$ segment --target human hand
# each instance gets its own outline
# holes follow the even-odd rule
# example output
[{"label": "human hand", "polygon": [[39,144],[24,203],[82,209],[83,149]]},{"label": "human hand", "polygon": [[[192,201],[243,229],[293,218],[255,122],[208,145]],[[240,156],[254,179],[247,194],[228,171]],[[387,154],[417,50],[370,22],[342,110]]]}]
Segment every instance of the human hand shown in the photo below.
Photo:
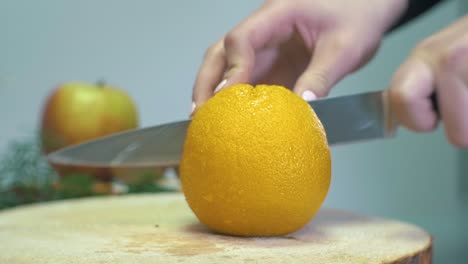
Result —
[{"label": "human hand", "polygon": [[237,83],[266,84],[277,84],[293,88],[295,93],[308,100],[327,95],[331,87],[347,75],[365,64],[376,51],[385,32],[405,9],[407,0],[376,0],[372,1],[358,0],[353,1],[341,0],[271,0],[265,2],[260,8],[207,50],[194,85],[192,112],[212,96],[216,87],[220,88]]},{"label": "human hand", "polygon": [[416,46],[408,58],[395,73],[389,91],[390,104],[399,123],[410,130],[418,132],[425,132],[434,130],[438,123],[439,117],[433,109],[429,96],[435,91],[437,95],[440,118],[444,125],[446,136],[451,143],[458,147],[468,147],[468,14],[464,17],[443,30],[429,37]]}]

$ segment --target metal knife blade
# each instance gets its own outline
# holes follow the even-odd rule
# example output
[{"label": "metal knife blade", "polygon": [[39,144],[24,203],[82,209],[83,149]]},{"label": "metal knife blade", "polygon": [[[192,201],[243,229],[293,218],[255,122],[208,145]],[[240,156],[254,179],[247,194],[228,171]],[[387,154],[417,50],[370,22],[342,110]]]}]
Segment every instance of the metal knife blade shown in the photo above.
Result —
[{"label": "metal knife blade", "polygon": [[395,131],[397,124],[390,111],[389,105],[386,98],[386,90],[382,91],[376,91],[357,94],[316,100],[309,102],[321,121],[325,129],[329,145],[352,143],[359,141],[392,137]]},{"label": "metal knife blade", "polygon": [[[110,167],[139,167],[172,166],[178,164],[181,156],[186,134],[190,120],[176,122],[118,133],[98,139],[63,148],[48,155],[48,159],[51,164],[109,168]],[[383,138],[392,136],[393,128],[383,91],[374,91],[359,94],[326,98],[309,102],[325,128],[329,145],[352,143],[358,141]]]}]

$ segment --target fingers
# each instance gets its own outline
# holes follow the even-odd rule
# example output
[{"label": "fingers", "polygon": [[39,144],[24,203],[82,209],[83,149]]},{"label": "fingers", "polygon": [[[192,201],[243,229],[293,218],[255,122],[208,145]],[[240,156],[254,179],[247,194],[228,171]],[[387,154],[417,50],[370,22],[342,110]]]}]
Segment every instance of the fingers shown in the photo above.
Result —
[{"label": "fingers", "polygon": [[208,49],[207,53],[205,55],[203,61],[196,78],[192,96],[193,103],[192,104],[192,115],[195,109],[205,103],[211,96],[213,92],[214,87],[220,82],[226,66],[225,54],[224,53],[223,41],[221,40],[216,43],[215,45]]},{"label": "fingers", "polygon": [[224,41],[224,45],[227,67],[226,71],[223,78],[223,84],[216,88],[220,89],[224,87],[239,83],[246,83],[251,80],[254,69],[256,57],[256,52],[268,46],[274,46],[279,44],[287,39],[292,35],[294,27],[294,22],[292,14],[289,9],[290,5],[272,5],[266,4],[226,35]]},{"label": "fingers", "polygon": [[427,62],[422,59],[415,57],[410,57],[397,71],[392,81],[389,96],[391,108],[400,124],[413,131],[422,132],[432,131],[437,125],[437,115],[432,108],[432,104],[429,98],[434,90],[435,77],[433,71]]},{"label": "fingers", "polygon": [[[468,28],[468,15],[465,19],[429,38],[420,43],[409,58],[399,69],[393,78],[390,90],[390,97],[391,107],[399,122],[408,129],[418,132],[432,131],[436,126],[439,118],[444,125],[446,135],[450,143],[458,147],[468,147],[468,34],[459,28]],[[434,90],[437,94],[439,115],[434,112],[429,97]]]},{"label": "fingers", "polygon": [[451,52],[447,56],[439,58],[436,62],[416,56],[410,57],[400,68],[395,75],[390,88],[390,97],[391,109],[400,123],[405,127],[416,132],[428,132],[434,130],[437,125],[439,117],[433,109],[432,104],[429,98],[433,91],[437,93],[440,116],[444,125],[446,135],[451,144],[460,147],[468,147],[468,44],[462,52]]},{"label": "fingers", "polygon": [[237,26],[220,41],[207,51],[203,62],[196,79],[193,94],[192,114],[199,107],[203,104],[216,92],[225,87],[238,83],[249,83],[255,62],[255,54],[257,50],[269,45],[275,45],[292,34],[293,25],[292,20],[288,22],[287,20],[292,18],[284,7],[278,4],[274,5],[266,4]]},{"label": "fingers", "polygon": [[451,144],[460,147],[468,148],[468,38],[465,38],[465,43],[461,43],[460,48],[455,48],[441,60],[441,67],[438,73],[437,80],[437,84],[439,96],[439,100],[441,107],[441,114],[443,121],[446,135]]},{"label": "fingers", "polygon": [[327,96],[331,88],[346,75],[354,70],[363,63],[364,57],[364,53],[359,50],[354,40],[356,36],[352,36],[348,34],[341,34],[337,32],[330,32],[326,35],[320,36],[315,45],[312,58],[303,74],[298,79],[294,88],[294,92],[306,100],[316,97],[323,97]]}]

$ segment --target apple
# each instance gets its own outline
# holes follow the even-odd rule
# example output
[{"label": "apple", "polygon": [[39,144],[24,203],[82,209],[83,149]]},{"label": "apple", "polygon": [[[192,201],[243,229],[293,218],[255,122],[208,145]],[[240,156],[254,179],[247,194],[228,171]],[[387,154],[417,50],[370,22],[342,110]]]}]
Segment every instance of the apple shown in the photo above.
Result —
[{"label": "apple", "polygon": [[[119,88],[100,82],[94,84],[81,81],[72,81],[60,84],[48,95],[42,113],[40,127],[41,148],[43,153],[46,154],[64,147],[84,142],[115,133],[137,128],[139,124],[138,112],[135,103],[127,92]],[[94,177],[100,180],[109,181],[114,178],[112,172],[107,168],[99,168],[91,166],[83,166],[61,165],[51,164],[60,176],[64,177],[75,174],[80,174]]]},{"label": "apple", "polygon": [[139,124],[138,113],[135,103],[129,95],[123,90],[101,82],[94,84],[78,81],[71,81],[73,82],[62,83],[51,92],[46,101],[42,114],[41,129],[41,142],[43,152],[47,154],[63,147],[80,143],[115,133],[131,129],[137,128]]},{"label": "apple", "polygon": [[[42,152],[46,154],[64,147],[84,142],[115,133],[137,128],[140,124],[136,105],[130,96],[122,89],[100,82],[95,84],[78,81],[73,81],[60,84],[49,94],[42,112],[41,129],[41,138]],[[112,182],[116,180],[128,185],[137,184],[141,181],[147,182],[151,176],[154,180],[162,179],[165,168],[156,166],[148,168],[134,166],[128,167],[122,166],[115,168],[99,167],[91,165],[51,164],[61,178],[76,179],[72,176],[91,176],[95,182],[93,184],[93,192],[100,193],[114,193]],[[71,181],[63,181],[57,185],[57,189],[63,188],[63,184]]]}]

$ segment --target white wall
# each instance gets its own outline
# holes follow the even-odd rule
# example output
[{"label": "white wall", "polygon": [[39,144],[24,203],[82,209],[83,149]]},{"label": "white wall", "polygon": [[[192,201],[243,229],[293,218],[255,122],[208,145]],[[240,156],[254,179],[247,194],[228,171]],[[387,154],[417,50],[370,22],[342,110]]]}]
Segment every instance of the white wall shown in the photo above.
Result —
[{"label": "white wall", "polygon": [[[0,0],[0,127],[0,154],[8,141],[31,133],[37,126],[43,101],[48,92],[58,83],[77,79],[91,82],[102,78],[127,90],[138,104],[143,126],[184,118],[188,115],[193,80],[206,47],[259,5],[263,1],[217,1],[213,0],[193,1],[174,0],[170,1],[92,1],[48,0],[44,1]],[[402,130],[395,139],[333,148],[333,183],[325,205],[406,220],[422,226],[435,235],[435,263],[457,263],[454,259],[468,253],[462,251],[463,244],[460,190],[458,184],[462,173],[457,166],[457,151],[449,145],[443,136],[443,130],[439,129],[435,134],[418,135]],[[339,84],[331,95],[336,95],[385,88],[394,70],[418,41],[451,22],[458,14],[458,5],[452,1],[405,28],[388,37],[374,60],[364,69]]]},{"label": "white wall", "polygon": [[261,1],[250,1],[244,5],[215,1],[185,1],[181,0],[163,1],[142,0],[138,1],[65,1],[57,0],[35,1],[18,1],[0,0],[0,7],[0,56],[0,118],[2,125],[0,136],[0,147],[8,140],[36,127],[40,108],[47,93],[56,85],[61,82],[77,79],[93,82],[101,78],[128,90],[138,103],[141,113],[142,124],[147,125],[186,117],[190,109],[191,90],[194,76],[206,47],[242,17],[246,15]]}]

